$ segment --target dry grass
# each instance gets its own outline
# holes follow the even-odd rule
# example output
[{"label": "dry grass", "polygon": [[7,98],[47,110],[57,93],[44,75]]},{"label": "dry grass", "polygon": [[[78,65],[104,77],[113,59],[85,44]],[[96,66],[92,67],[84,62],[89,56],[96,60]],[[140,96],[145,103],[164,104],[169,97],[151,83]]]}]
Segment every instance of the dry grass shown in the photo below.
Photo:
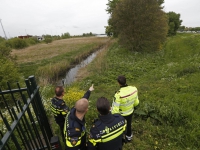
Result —
[{"label": "dry grass", "polygon": [[65,53],[78,49],[83,46],[90,43],[101,43],[99,42],[106,43],[104,42],[108,40],[108,38],[90,37],[85,37],[81,38],[74,38],[59,40],[51,42],[53,43],[47,44],[43,44],[43,43],[32,46],[29,47],[24,49],[18,50],[13,49],[11,55],[14,56],[16,55],[17,57],[17,62],[21,64],[21,63],[34,62],[39,60],[48,59]]}]

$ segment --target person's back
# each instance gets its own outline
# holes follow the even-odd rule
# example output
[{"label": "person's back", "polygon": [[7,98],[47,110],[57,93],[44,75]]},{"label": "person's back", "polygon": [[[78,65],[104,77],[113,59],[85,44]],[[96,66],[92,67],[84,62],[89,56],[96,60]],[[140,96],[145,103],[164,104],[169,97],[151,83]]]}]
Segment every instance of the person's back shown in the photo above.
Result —
[{"label": "person's back", "polygon": [[110,112],[110,106],[109,102],[106,98],[102,97],[97,100],[97,110],[99,111],[100,115],[99,114],[99,119],[95,121],[93,126],[91,127],[90,131],[90,135],[88,143],[88,150],[97,150],[95,149],[102,150],[121,150],[122,148],[122,143],[123,135],[126,129],[126,124],[125,120],[120,114],[116,114],[112,115]]},{"label": "person's back", "polygon": [[84,117],[88,109],[88,104],[89,104],[88,100],[90,96],[91,91],[94,91],[93,84],[89,89],[84,95],[81,99],[76,102],[75,107],[70,110],[65,119],[64,132],[65,138],[66,150],[85,150],[86,148],[86,134],[85,123],[85,119]]},{"label": "person's back", "polygon": [[[138,101],[137,88],[135,86],[131,86],[125,85],[126,86],[122,86],[119,91],[115,94],[116,102],[116,104],[119,100],[120,104],[118,107],[112,107],[112,111],[113,115],[115,113],[119,113],[123,116],[127,116],[131,114],[131,112],[132,114],[134,110],[134,106],[136,103],[137,105],[139,101]],[[114,104],[113,106],[115,105],[115,101],[113,104]]]},{"label": "person's back", "polygon": [[53,99],[52,97],[51,104],[51,110],[54,116],[56,123],[59,125],[63,140],[64,140],[64,136],[63,132],[65,119],[66,116],[68,111],[69,111],[69,107],[65,104],[64,100],[62,99],[64,95],[64,87],[62,86],[57,86],[55,89],[55,93],[56,95]]},{"label": "person's back", "polygon": [[85,125],[85,119],[83,118],[82,120],[77,117],[76,114],[76,108],[72,108],[69,113],[68,113],[66,117],[66,121],[65,125],[64,130],[66,141],[66,150],[71,149],[75,150],[79,150],[86,149],[86,142]]},{"label": "person's back", "polygon": [[134,86],[129,86],[126,84],[126,80],[125,76],[118,76],[117,80],[119,85],[120,85],[120,89],[116,92],[113,99],[112,108],[111,112],[112,114],[119,113],[126,119],[127,123],[127,127],[126,136],[125,135],[126,142],[131,142],[132,138],[133,138],[132,127],[132,118],[134,110],[138,105],[139,103],[138,95],[138,91],[136,87]]}]

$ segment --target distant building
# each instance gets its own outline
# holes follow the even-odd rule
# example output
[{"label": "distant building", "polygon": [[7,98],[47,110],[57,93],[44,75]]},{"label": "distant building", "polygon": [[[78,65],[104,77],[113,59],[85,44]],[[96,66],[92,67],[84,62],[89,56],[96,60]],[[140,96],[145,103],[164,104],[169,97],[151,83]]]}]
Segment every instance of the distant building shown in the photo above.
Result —
[{"label": "distant building", "polygon": [[107,34],[95,34],[96,37],[107,37]]},{"label": "distant building", "polygon": [[18,38],[25,39],[32,37],[32,35],[28,35],[24,36],[18,36]]},{"label": "distant building", "polygon": [[45,39],[44,36],[36,36],[34,37],[38,39],[37,40],[41,41]]},{"label": "distant building", "polygon": [[28,35],[24,36],[18,36],[18,38],[24,39],[31,38],[31,37],[35,38],[40,41],[44,40],[45,39],[44,36],[37,36]]}]

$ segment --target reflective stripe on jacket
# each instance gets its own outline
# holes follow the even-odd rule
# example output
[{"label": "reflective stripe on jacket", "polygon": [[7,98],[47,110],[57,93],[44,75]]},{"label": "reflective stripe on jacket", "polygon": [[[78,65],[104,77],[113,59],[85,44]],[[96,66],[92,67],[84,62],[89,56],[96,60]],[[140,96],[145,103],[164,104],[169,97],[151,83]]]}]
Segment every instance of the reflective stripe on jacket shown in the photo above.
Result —
[{"label": "reflective stripe on jacket", "polygon": [[122,143],[123,133],[125,132],[126,128],[126,122],[124,118],[119,114],[114,114],[113,116],[110,112],[108,115],[103,116],[99,116],[99,119],[95,121],[94,125],[91,127],[90,132],[89,140],[87,146],[88,144],[88,150],[117,150],[122,149]]},{"label": "reflective stripe on jacket", "polygon": [[138,105],[139,104],[138,93],[137,88],[133,86],[125,86],[121,87],[119,91],[114,95],[114,97],[112,105],[112,111],[111,109],[112,114],[119,113],[123,116],[127,116],[131,114],[132,112],[133,114],[134,108],[134,107]]},{"label": "reflective stripe on jacket", "polygon": [[65,121],[64,130],[64,134],[66,141],[66,147],[70,149],[71,148],[73,148],[82,149],[86,147],[86,134],[85,123],[85,119],[81,120],[78,119],[75,115],[76,108],[72,108],[70,112],[67,115]]},{"label": "reflective stripe on jacket", "polygon": [[52,112],[54,115],[55,119],[57,123],[62,122],[63,122],[64,125],[65,117],[66,115],[69,110],[69,108],[62,99],[59,99],[55,97],[50,101],[52,102],[50,107]]}]

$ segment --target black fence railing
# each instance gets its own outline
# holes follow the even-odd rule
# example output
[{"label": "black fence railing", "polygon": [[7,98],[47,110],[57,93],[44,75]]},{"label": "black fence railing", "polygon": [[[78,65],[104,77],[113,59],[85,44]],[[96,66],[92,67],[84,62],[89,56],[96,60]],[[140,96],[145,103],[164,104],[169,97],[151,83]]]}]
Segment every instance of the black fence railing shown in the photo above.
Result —
[{"label": "black fence railing", "polygon": [[50,141],[53,136],[51,128],[40,96],[39,91],[39,86],[37,86],[34,76],[30,76],[29,78],[25,80],[26,88],[21,88],[19,84],[20,83],[16,83],[17,87],[16,89],[11,89],[9,82],[8,85],[8,90],[4,91],[0,90],[0,97],[1,103],[5,107],[1,107],[0,116],[0,150],[15,150],[13,149],[22,150],[39,150],[46,149],[50,150],[51,146]]}]

